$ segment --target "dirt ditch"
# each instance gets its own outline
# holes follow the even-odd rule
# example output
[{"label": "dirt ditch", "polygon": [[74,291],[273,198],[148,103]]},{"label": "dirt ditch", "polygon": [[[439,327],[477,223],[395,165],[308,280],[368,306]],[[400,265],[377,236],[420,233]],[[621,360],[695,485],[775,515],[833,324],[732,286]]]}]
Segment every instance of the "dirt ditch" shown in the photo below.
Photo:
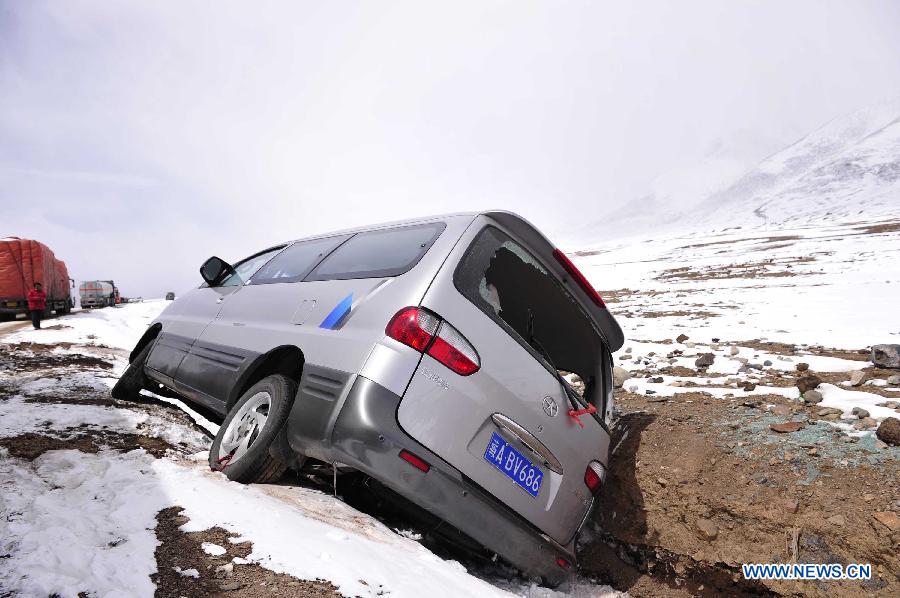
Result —
[{"label": "dirt ditch", "polygon": [[[664,400],[624,392],[618,398],[623,413],[615,427],[609,477],[592,520],[597,537],[582,548],[579,562],[584,571],[609,579],[614,587],[636,596],[741,595],[887,596],[900,594],[900,530],[890,530],[874,514],[900,510],[900,448],[877,447],[873,439],[854,442],[824,422],[814,422],[794,434],[778,434],[768,426],[785,419],[765,410],[759,401],[715,399],[701,393],[685,393]],[[872,563],[874,576],[868,581],[790,582],[747,582],[741,574],[740,564],[773,562]],[[773,397],[766,400],[788,404],[788,400]]]}]

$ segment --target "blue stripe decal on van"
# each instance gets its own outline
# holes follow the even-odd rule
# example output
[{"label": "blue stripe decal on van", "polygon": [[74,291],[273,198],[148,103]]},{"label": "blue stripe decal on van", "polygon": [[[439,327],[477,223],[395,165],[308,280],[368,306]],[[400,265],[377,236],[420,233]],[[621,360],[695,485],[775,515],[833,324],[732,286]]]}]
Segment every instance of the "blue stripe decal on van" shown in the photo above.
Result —
[{"label": "blue stripe decal on van", "polygon": [[322,322],[319,327],[323,329],[334,329],[344,317],[348,315],[352,307],[353,294],[351,293],[345,297],[342,301],[338,303]]}]

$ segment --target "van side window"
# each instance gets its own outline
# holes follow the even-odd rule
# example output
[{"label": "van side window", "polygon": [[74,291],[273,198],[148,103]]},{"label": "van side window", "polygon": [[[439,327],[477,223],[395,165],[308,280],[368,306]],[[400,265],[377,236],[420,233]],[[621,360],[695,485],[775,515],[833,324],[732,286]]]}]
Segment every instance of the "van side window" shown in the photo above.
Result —
[{"label": "van side window", "polygon": [[267,264],[252,277],[251,284],[291,283],[300,281],[327,255],[342,242],[346,240],[349,236],[344,235],[319,239],[315,239],[295,242]]},{"label": "van side window", "polygon": [[334,280],[398,276],[412,269],[422,258],[446,227],[446,223],[430,223],[363,232],[354,235],[320,263],[305,279],[311,281]]},{"label": "van side window", "polygon": [[225,287],[234,286],[239,286],[245,282],[264,264],[285,247],[281,246],[254,255],[239,262],[234,266],[235,272],[223,281],[219,286]]}]

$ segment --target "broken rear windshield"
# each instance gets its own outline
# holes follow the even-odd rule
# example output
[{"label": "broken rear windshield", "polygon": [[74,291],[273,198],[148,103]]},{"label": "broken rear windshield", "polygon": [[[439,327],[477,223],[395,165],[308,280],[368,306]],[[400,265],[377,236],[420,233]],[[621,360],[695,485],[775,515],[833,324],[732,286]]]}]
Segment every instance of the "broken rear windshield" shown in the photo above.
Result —
[{"label": "broken rear windshield", "polygon": [[537,357],[542,356],[553,367],[578,374],[587,384],[594,378],[602,358],[602,340],[576,301],[553,275],[526,249],[496,227],[489,226],[484,229],[473,242],[454,273],[454,282],[459,291]]}]

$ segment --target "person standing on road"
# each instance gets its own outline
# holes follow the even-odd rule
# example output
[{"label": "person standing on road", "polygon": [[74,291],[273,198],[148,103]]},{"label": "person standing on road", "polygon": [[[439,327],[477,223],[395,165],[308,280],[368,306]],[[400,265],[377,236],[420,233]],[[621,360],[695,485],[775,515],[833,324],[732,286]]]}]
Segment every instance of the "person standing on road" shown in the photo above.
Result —
[{"label": "person standing on road", "polygon": [[33,326],[36,329],[40,329],[41,319],[46,309],[46,293],[42,290],[42,286],[40,282],[35,282],[33,290],[29,291],[27,296],[28,306],[30,313]]}]

